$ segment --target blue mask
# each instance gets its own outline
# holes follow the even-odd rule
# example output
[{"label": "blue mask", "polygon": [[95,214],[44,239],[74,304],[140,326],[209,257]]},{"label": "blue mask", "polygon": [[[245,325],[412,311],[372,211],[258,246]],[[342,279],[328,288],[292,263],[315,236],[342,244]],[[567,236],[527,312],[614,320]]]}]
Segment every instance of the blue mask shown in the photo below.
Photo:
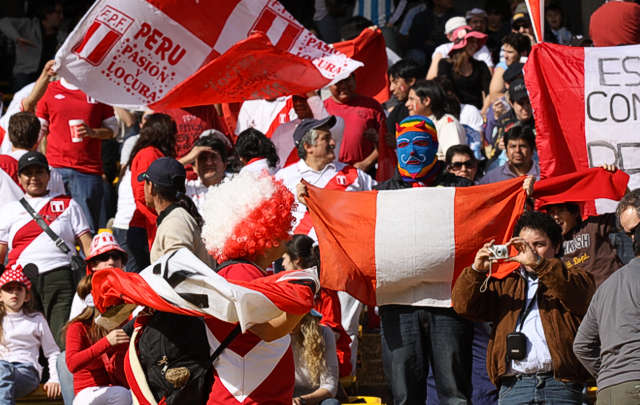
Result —
[{"label": "blue mask", "polygon": [[402,177],[413,180],[425,177],[436,161],[436,157],[438,146],[435,127],[431,121],[427,118],[418,116],[412,116],[404,120],[397,126],[396,135],[398,165],[398,169]]}]

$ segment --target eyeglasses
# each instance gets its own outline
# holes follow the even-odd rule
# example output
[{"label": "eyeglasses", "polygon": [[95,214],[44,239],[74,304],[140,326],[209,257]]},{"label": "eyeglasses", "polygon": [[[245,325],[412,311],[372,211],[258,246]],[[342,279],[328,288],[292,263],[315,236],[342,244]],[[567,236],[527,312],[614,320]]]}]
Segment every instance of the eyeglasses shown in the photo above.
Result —
[{"label": "eyeglasses", "polygon": [[123,257],[121,253],[116,251],[110,251],[96,256],[90,260],[90,262],[95,263],[104,262],[110,259],[114,261],[118,260],[123,259]]},{"label": "eyeglasses", "polygon": [[468,161],[464,161],[452,162],[451,165],[450,165],[452,169],[456,170],[460,170],[463,166],[467,168],[467,169],[471,169],[475,167],[475,162],[471,160],[466,160]]}]

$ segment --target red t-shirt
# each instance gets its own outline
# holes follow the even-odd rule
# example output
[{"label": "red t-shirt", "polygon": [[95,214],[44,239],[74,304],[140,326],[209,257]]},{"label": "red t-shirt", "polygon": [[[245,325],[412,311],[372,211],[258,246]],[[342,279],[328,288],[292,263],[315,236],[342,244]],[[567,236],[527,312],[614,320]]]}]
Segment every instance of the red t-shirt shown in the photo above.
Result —
[{"label": "red t-shirt", "polygon": [[[240,381],[244,386],[246,397],[242,401],[232,393],[233,389],[228,388],[217,374],[219,370],[216,370],[216,378],[207,405],[217,404],[242,405],[274,404],[291,405],[295,378],[294,374],[295,370],[292,351],[289,346],[275,365],[265,360],[260,351],[265,350],[270,354],[274,351],[268,348],[255,347],[263,341],[252,332],[248,331],[234,339],[226,349],[234,352],[235,362],[239,366],[238,373],[251,370],[252,379],[257,379],[253,389],[247,388],[252,383],[248,381]],[[249,281],[267,275],[262,270],[252,264],[244,263],[237,263],[224,268],[218,273],[230,281]],[[214,319],[206,319],[207,325],[218,341],[222,341],[234,329],[235,325]],[[237,378],[226,378],[228,386]],[[278,340],[273,344],[277,345]]]},{"label": "red t-shirt", "polygon": [[114,116],[113,108],[105,104],[93,101],[81,90],[72,90],[65,87],[58,81],[50,83],[44,95],[37,105],[36,116],[48,122],[49,132],[47,138],[47,145],[46,156],[51,167],[71,168],[84,173],[102,175],[101,140],[93,138],[85,137],[82,142],[72,143],[68,120],[81,119],[91,128],[103,128],[103,121]]},{"label": "red t-shirt", "polygon": [[66,336],[66,362],[69,369],[73,374],[74,393],[76,394],[83,389],[90,387],[109,386],[121,381],[121,377],[111,373],[124,369],[122,364],[114,364],[117,358],[121,362],[123,358],[121,354],[127,350],[127,344],[123,344],[115,346],[111,346],[105,336],[92,345],[88,336],[88,327],[82,322],[77,321],[70,324],[67,329]]},{"label": "red t-shirt", "polygon": [[364,132],[371,127],[377,131],[379,137],[383,137],[386,126],[384,111],[378,102],[373,98],[362,96],[353,96],[347,103],[340,103],[336,101],[331,97],[324,101],[325,108],[329,114],[344,118],[345,125],[339,153],[339,161],[352,165],[363,160],[372,153],[376,145],[364,137]]},{"label": "red t-shirt", "polygon": [[11,156],[7,155],[0,155],[0,168],[4,171],[15,181],[17,185],[21,187],[18,180],[18,161]]},{"label": "red t-shirt", "polygon": [[131,170],[131,184],[136,207],[132,218],[129,224],[130,227],[134,227],[145,228],[147,233],[149,248],[150,250],[154,240],[157,227],[156,221],[157,217],[157,213],[145,204],[144,189],[144,181],[138,181],[138,175],[146,171],[153,161],[164,156],[160,150],[154,147],[150,146],[142,149],[136,154],[131,163],[130,172]]}]

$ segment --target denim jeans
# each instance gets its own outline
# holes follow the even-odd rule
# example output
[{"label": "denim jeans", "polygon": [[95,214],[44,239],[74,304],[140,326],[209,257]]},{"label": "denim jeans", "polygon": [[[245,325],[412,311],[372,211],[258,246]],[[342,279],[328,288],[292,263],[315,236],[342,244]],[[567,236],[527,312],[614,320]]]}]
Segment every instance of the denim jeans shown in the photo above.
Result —
[{"label": "denim jeans", "polygon": [[430,364],[433,372],[439,400],[442,405],[470,403],[471,391],[471,357],[469,348],[472,340],[472,324],[458,316],[451,308],[419,307],[396,305],[385,305],[380,308],[383,362],[385,375],[391,387],[395,405],[416,404],[425,405],[427,393],[427,376]]},{"label": "denim jeans", "polygon": [[37,371],[33,365],[23,363],[11,362],[0,360],[0,404],[14,404],[16,399],[27,395],[33,391],[39,386],[40,378]]},{"label": "denim jeans", "polygon": [[581,384],[567,383],[554,379],[552,373],[534,375],[524,375],[502,378],[499,393],[499,405],[535,405],[539,404],[550,405],[569,405],[574,404],[581,405],[583,396],[582,391],[583,387]]},{"label": "denim jeans", "polygon": [[63,399],[65,405],[72,405],[75,394],[74,395],[73,378],[73,374],[70,372],[66,363],[66,351],[62,351],[57,359],[56,367],[61,388],[62,395]]},{"label": "denim jeans", "polygon": [[128,229],[113,228],[113,233],[114,237],[120,246],[127,252],[128,258],[126,265],[126,271],[138,273],[146,267],[150,265],[150,256],[146,230],[143,228],[135,227],[131,227]]},{"label": "denim jeans", "polygon": [[92,234],[96,234],[99,224],[100,212],[102,208],[103,188],[103,181],[100,175],[82,173],[76,170],[68,168],[54,168],[61,176],[68,194],[81,206],[90,227]]}]

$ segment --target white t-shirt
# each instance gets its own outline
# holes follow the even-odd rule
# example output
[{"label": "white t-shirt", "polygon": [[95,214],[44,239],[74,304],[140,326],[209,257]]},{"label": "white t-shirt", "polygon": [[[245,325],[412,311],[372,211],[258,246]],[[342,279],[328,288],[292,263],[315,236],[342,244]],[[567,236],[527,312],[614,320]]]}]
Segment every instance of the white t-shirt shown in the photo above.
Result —
[{"label": "white t-shirt", "polygon": [[118,187],[118,191],[117,210],[114,218],[113,225],[114,228],[123,229],[129,229],[129,224],[134,214],[136,208],[131,181],[131,172],[129,168],[127,168],[122,178]]},{"label": "white t-shirt", "polygon": [[120,156],[120,161],[121,167],[125,167],[128,162],[131,153],[136,142],[140,135],[139,134],[128,137],[122,144]]},{"label": "white t-shirt", "polygon": [[[57,247],[54,242],[35,222],[18,200],[7,204],[0,208],[3,214],[0,218],[0,244],[8,245],[9,249],[8,260],[8,268],[16,263],[24,267],[29,263],[35,264],[38,268],[40,274],[60,267],[69,265],[73,250],[66,254]],[[74,248],[76,238],[90,231],[87,221],[80,206],[68,196],[60,196],[52,197],[50,193],[40,197],[31,197],[25,194],[25,198],[31,206],[49,225],[52,230],[65,241],[68,247]]]},{"label": "white t-shirt", "polygon": [[306,395],[320,388],[326,389],[334,396],[336,395],[339,381],[339,372],[336,348],[335,336],[332,330],[328,326],[319,325],[323,338],[325,346],[324,357],[326,364],[326,371],[320,375],[319,385],[314,385],[311,381],[310,373],[302,362],[302,352],[304,348],[300,346],[296,340],[292,338],[292,347],[294,355],[295,375],[294,396]]},{"label": "white t-shirt", "polygon": [[20,311],[16,313],[7,313],[2,320],[2,325],[3,335],[0,341],[0,359],[9,362],[17,362],[31,365],[36,369],[41,377],[43,368],[38,361],[40,348],[42,348],[44,355],[47,357],[50,376],[48,382],[59,382],[56,366],[56,361],[60,351],[53,337],[50,329],[43,315],[39,313],[34,313],[27,315]]},{"label": "white t-shirt", "polygon": [[436,125],[438,143],[439,143],[437,155],[439,160],[444,160],[448,148],[454,145],[461,144],[467,144],[466,133],[459,121],[453,116],[449,114],[444,114],[438,121],[433,115],[429,117]]},{"label": "white t-shirt", "polygon": [[9,154],[12,150],[12,145],[8,135],[9,120],[11,116],[18,112],[22,111],[22,102],[30,93],[35,85],[35,81],[25,86],[16,92],[13,97],[11,102],[8,107],[5,114],[0,119],[0,126],[5,130],[5,135],[0,146],[0,154]]},{"label": "white t-shirt", "polygon": [[[484,44],[474,55],[474,59],[484,62],[490,69],[494,66],[489,49]],[[448,43],[442,44],[435,49],[432,55],[434,59],[436,54],[440,54],[442,58],[446,58],[453,46],[453,41]]]}]

